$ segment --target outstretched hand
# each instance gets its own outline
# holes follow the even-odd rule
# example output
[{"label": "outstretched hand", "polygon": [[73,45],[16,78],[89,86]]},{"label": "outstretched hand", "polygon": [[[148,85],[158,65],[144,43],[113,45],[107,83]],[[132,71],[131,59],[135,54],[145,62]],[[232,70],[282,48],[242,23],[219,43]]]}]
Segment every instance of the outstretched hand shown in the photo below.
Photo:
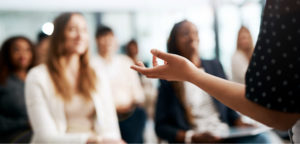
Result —
[{"label": "outstretched hand", "polygon": [[[152,49],[151,52],[153,56],[153,61],[152,59],[153,67],[151,68],[147,68],[142,64],[144,63],[140,62],[136,65],[131,66],[131,68],[143,74],[149,78],[158,78],[173,81],[189,81],[191,74],[195,72],[197,69],[195,65],[187,59],[183,57],[178,55],[165,53],[155,49]],[[164,60],[164,64],[162,65],[158,65],[157,62],[157,58]]]}]

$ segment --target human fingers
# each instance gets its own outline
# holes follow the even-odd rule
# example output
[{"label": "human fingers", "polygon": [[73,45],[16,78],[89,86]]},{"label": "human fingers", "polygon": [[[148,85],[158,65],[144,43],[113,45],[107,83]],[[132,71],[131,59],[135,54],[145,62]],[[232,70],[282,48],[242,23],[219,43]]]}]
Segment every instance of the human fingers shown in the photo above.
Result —
[{"label": "human fingers", "polygon": [[206,142],[218,142],[223,140],[219,137],[217,136],[216,136],[209,132],[205,132],[202,136],[203,137],[208,141]]},{"label": "human fingers", "polygon": [[163,60],[169,62],[173,57],[174,59],[174,55],[173,54],[169,54],[165,52],[159,51],[161,50],[153,49],[152,48],[151,52],[153,55],[154,56],[159,58]]},{"label": "human fingers", "polygon": [[124,140],[110,139],[104,139],[98,144],[126,144],[126,142],[122,141]]},{"label": "human fingers", "polygon": [[134,65],[130,67],[130,68],[139,72],[147,76],[156,74],[157,72],[156,67],[154,68],[148,68],[140,66],[139,66]]},{"label": "human fingers", "polygon": [[164,61],[164,64],[168,64],[168,62],[166,61]]},{"label": "human fingers", "polygon": [[211,138],[211,142],[215,142],[223,140],[218,136],[214,135],[211,133],[207,133],[207,135]]},{"label": "human fingers", "polygon": [[156,56],[153,55],[152,61],[153,67],[155,67],[159,64],[157,64],[157,60]]},{"label": "human fingers", "polygon": [[143,74],[145,73],[146,68],[138,65],[133,65],[129,67],[134,70]]},{"label": "human fingers", "polygon": [[167,70],[165,69],[167,69],[165,65],[157,66],[152,68],[148,68],[134,65],[132,66],[131,67],[131,68],[139,72],[148,77],[155,78],[164,78],[164,74],[166,74],[163,72]]},{"label": "human fingers", "polygon": [[138,66],[145,67],[144,63],[140,61],[137,63]]}]

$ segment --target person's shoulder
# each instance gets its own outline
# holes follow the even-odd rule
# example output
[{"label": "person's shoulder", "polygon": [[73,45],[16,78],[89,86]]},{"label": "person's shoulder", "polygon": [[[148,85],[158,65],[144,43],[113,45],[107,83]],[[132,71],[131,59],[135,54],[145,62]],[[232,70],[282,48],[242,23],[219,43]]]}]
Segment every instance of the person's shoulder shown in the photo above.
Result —
[{"label": "person's shoulder", "polygon": [[47,78],[48,72],[48,70],[46,65],[45,64],[41,64],[37,66],[36,66],[29,70],[28,74],[26,78],[26,81],[36,81],[43,80],[46,76]]},{"label": "person's shoulder", "polygon": [[133,60],[128,56],[123,54],[118,54],[115,56],[118,61],[132,65],[133,64],[134,64]]},{"label": "person's shoulder", "polygon": [[102,61],[103,60],[101,56],[98,54],[94,54],[96,55],[92,55],[90,58],[91,61]]},{"label": "person's shoulder", "polygon": [[240,59],[245,57],[245,56],[242,52],[238,51],[237,51],[233,54],[232,59],[236,58],[234,59]]},{"label": "person's shoulder", "polygon": [[94,67],[96,67],[102,64],[103,63],[103,59],[98,55],[93,55],[92,57],[91,55],[90,61],[90,65]]},{"label": "person's shoulder", "polygon": [[109,65],[105,64],[104,60],[101,56],[97,55],[93,56],[90,60],[90,66],[94,71],[96,74],[100,74],[106,72],[108,70],[108,66]]},{"label": "person's shoulder", "polygon": [[97,71],[95,74],[96,78],[95,76],[95,80],[96,84],[95,82],[96,90],[95,88],[96,96],[98,96],[105,97],[110,96],[110,92],[111,88],[110,84],[110,80],[108,76],[106,71]]},{"label": "person's shoulder", "polygon": [[29,70],[28,76],[29,74],[29,76],[32,75],[40,75],[45,73],[48,72],[47,67],[45,64],[42,64],[38,65]]}]

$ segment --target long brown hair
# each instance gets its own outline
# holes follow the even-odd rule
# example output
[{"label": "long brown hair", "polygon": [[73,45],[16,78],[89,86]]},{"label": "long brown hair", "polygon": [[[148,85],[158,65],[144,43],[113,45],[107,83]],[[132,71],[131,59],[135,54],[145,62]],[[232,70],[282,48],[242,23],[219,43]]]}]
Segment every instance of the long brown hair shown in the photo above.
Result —
[{"label": "long brown hair", "polygon": [[7,77],[16,70],[16,66],[14,65],[13,64],[12,59],[12,55],[11,50],[15,42],[20,39],[26,41],[30,46],[32,57],[31,63],[27,69],[27,71],[34,66],[35,57],[34,52],[34,46],[32,42],[27,38],[23,36],[16,36],[6,39],[1,47],[0,52],[0,83],[3,84],[5,83]]},{"label": "long brown hair", "polygon": [[[63,100],[67,101],[71,100],[72,96],[70,89],[71,87],[64,74],[65,69],[62,65],[60,61],[65,55],[64,49],[65,37],[64,32],[68,23],[73,15],[82,15],[79,13],[63,13],[55,19],[54,24],[54,29],[53,33],[50,38],[50,42],[49,53],[48,58],[46,62],[47,67],[52,80],[55,86],[56,91],[63,99]],[[80,63],[78,85],[78,91],[86,100],[90,100],[92,92],[96,89],[96,78],[95,80],[96,75],[94,71],[90,66],[89,61],[89,53],[87,48],[85,53],[80,56]]]},{"label": "long brown hair", "polygon": [[[252,57],[252,53],[254,49],[254,48],[252,40],[252,37],[250,31],[244,26],[242,26],[239,31],[238,33],[237,46],[237,50],[239,50],[245,54],[245,57],[246,55],[249,61],[250,61],[251,55]],[[242,48],[241,47],[239,44],[240,39],[240,35],[241,35],[243,31],[246,32],[249,37],[249,45],[248,49],[249,47],[248,51],[246,51]]]},{"label": "long brown hair", "polygon": [[[171,84],[175,92],[177,97],[183,106],[184,110],[185,110],[185,114],[186,118],[189,123],[189,124],[193,126],[194,124],[193,118],[190,107],[188,105],[187,107],[186,100],[184,84],[183,82],[170,82],[173,84]],[[170,53],[180,55],[182,55],[179,50],[176,44],[177,39],[178,31],[185,22],[189,22],[187,20],[183,20],[183,21],[176,23],[173,27],[170,33],[170,35],[167,42],[167,52]]]}]

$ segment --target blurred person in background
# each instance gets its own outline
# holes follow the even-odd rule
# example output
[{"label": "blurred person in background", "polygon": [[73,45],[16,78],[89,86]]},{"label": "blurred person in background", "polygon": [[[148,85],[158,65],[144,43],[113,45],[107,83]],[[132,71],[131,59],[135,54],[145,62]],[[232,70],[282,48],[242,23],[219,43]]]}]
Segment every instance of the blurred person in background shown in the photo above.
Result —
[{"label": "blurred person in background", "polygon": [[96,40],[98,48],[98,55],[92,60],[100,71],[105,71],[108,76],[111,88],[112,88],[112,94],[115,104],[117,111],[122,138],[129,143],[143,143],[143,136],[146,120],[146,113],[143,107],[145,98],[143,90],[138,75],[138,73],[128,68],[134,63],[127,55],[116,54],[119,48],[117,42],[117,41],[111,28],[104,26],[99,26],[96,33]]},{"label": "blurred person in background", "polygon": [[32,134],[26,110],[24,90],[24,82],[27,75],[28,71],[33,65],[34,58],[33,45],[31,41],[27,38],[22,36],[17,36],[9,38],[5,41],[2,46],[0,52],[0,143],[20,142],[25,143],[29,142]]},{"label": "blurred person in background", "polygon": [[35,48],[36,58],[36,65],[38,65],[44,63],[46,61],[48,52],[49,44],[50,39],[48,35],[41,31],[41,33],[40,31],[37,37],[37,43]]},{"label": "blurred person in background", "polygon": [[[139,74],[139,77],[144,91],[145,97],[145,108],[147,109],[148,117],[152,119],[154,114],[154,107],[156,100],[157,94],[157,90],[153,83],[153,80],[149,79],[144,76]],[[138,44],[136,40],[132,39],[127,44],[125,48],[127,56],[129,56],[135,64],[137,64],[139,60],[138,57],[139,49]],[[147,64],[145,63],[143,64],[147,66]]]},{"label": "blurred person in background", "polygon": [[[226,132],[228,132],[230,127],[250,127],[251,125],[243,122],[238,114],[215,99],[201,89],[189,82],[170,82],[165,80],[161,80],[156,108],[155,122],[156,124],[155,128],[156,132],[159,137],[172,143],[176,142],[193,143],[205,143],[210,142],[215,143],[219,142],[242,143],[265,143],[269,142],[267,135],[263,133],[258,135],[227,139],[221,139],[220,136]],[[200,58],[198,51],[199,42],[198,31],[195,25],[188,21],[184,20],[174,25],[172,29],[168,40],[167,47],[168,53],[181,55],[189,60],[201,70],[221,78],[226,79],[226,77],[221,64],[218,60],[204,60]]]},{"label": "blurred person in background", "polygon": [[237,44],[237,48],[233,56],[232,57],[232,77],[233,81],[244,84],[245,82],[245,76],[254,48],[252,39],[250,31],[246,28],[247,27],[242,26],[239,31],[238,35]]},{"label": "blurred person in background", "polygon": [[122,143],[119,130],[116,112],[107,82],[102,74],[97,72],[92,66],[89,61],[89,55],[88,46],[89,40],[86,21],[82,15],[78,13],[63,13],[56,18],[54,22],[54,31],[50,40],[49,55],[45,63],[34,68],[30,71],[26,79],[25,92],[27,108],[30,120],[34,133],[32,141],[34,143]]},{"label": "blurred person in background", "polygon": [[138,51],[139,53],[138,45],[136,40],[133,39],[129,41],[126,46],[125,49],[127,56],[128,56],[132,59],[135,64],[137,64],[138,60],[139,62],[138,57]]},{"label": "blurred person in background", "polygon": [[[231,60],[232,60],[231,66],[232,70],[232,80],[239,83],[244,84],[245,82],[245,76],[254,48],[251,34],[249,30],[246,27],[242,26],[239,31],[238,34],[237,44],[237,48]],[[258,124],[257,122],[253,120],[246,116],[243,116],[243,121],[247,121],[248,123],[255,124],[255,125]]]},{"label": "blurred person in background", "polygon": [[[146,123],[144,135],[145,139],[144,139],[147,144],[147,142],[156,143],[157,141],[157,137],[154,130],[154,115],[155,107],[157,96],[157,88],[155,85],[155,81],[157,80],[150,79],[143,75],[139,74],[140,81],[143,88],[143,89],[145,96],[144,108],[146,109],[147,115],[147,123]],[[135,65],[136,64],[137,64],[139,60],[138,58],[139,48],[138,44],[136,40],[132,39],[126,44],[125,49],[125,53],[131,58]],[[144,62],[143,62],[146,67],[148,67],[148,64]]]}]

